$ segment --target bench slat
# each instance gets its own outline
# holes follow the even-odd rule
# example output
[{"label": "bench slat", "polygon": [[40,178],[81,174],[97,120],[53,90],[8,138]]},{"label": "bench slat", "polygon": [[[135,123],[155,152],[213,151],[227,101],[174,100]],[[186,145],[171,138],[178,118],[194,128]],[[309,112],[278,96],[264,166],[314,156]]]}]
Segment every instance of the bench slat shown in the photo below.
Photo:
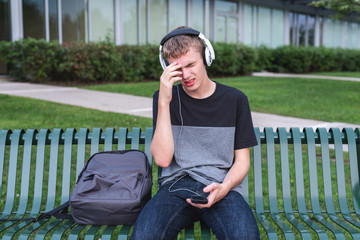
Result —
[{"label": "bench slat", "polygon": [[77,152],[76,171],[76,177],[79,176],[85,164],[86,158],[86,143],[89,137],[89,129],[87,128],[80,128],[80,129],[77,135],[78,146],[77,147]]},{"label": "bench slat", "polygon": [[286,239],[295,239],[294,235],[292,231],[288,225],[281,219],[278,208],[277,199],[278,201],[277,194],[276,172],[275,153],[275,147],[274,132],[272,128],[265,128],[266,148],[268,159],[268,166],[267,170],[268,174],[268,184],[269,194],[270,212],[272,218],[275,222],[281,229],[284,234]]},{"label": "bench slat", "polygon": [[124,225],[120,230],[118,237],[118,240],[127,240],[130,233],[131,227],[132,226],[128,226]]},{"label": "bench slat", "polygon": [[[15,194],[16,178],[17,168],[18,158],[18,154],[20,142],[20,138],[23,134],[23,130],[14,130],[13,134],[12,134],[10,139],[11,141],[10,150],[9,165],[7,190],[4,210],[2,215],[1,218],[9,218],[12,212],[14,203]],[[1,225],[0,230],[3,230]]]},{"label": "bench slat", "polygon": [[104,230],[101,237],[101,240],[110,240],[113,232],[114,232],[117,226],[107,226]]},{"label": "bench slat", "polygon": [[267,233],[268,237],[272,239],[277,239],[277,234],[274,228],[273,227],[266,218],[264,211],[263,198],[262,174],[262,170],[261,145],[260,132],[259,128],[255,128],[255,134],[257,139],[258,145],[254,147],[254,185],[256,213],[257,218],[260,223],[264,228]]},{"label": "bench slat", "polygon": [[288,150],[288,136],[285,128],[279,128],[277,130],[280,143],[280,152],[282,179],[283,200],[285,215],[288,220],[300,233],[303,238],[307,239],[311,239],[311,234],[303,224],[298,221],[294,215],[292,208],[291,194],[290,177],[289,157]]},{"label": "bench slat", "polygon": [[331,174],[330,160],[329,145],[329,137],[328,133],[325,128],[318,128],[318,132],[320,136],[321,147],[322,157],[322,163],[323,169],[322,167],[323,177],[323,184],[325,195],[325,202],[327,213],[331,220],[351,234],[354,237],[359,238],[360,234],[353,228],[345,222],[340,220],[336,214],[333,202],[333,198]]},{"label": "bench slat", "polygon": [[67,202],[70,196],[70,189],[71,169],[72,149],[75,136],[75,132],[76,130],[72,128],[68,128],[64,134],[63,136],[64,140],[64,148],[62,174],[62,181],[61,188],[62,186],[61,197],[61,204]]},{"label": "bench slat", "polygon": [[351,216],[347,202],[348,202],[346,195],[345,172],[344,159],[343,154],[344,154],[342,142],[342,134],[338,128],[333,128],[329,130],[332,134],[334,139],[335,150],[336,168],[337,183],[338,199],[340,207],[341,212],[343,217],[352,224],[357,227],[360,227],[360,223],[358,222]]},{"label": "bench slat", "polygon": [[300,218],[306,223],[308,227],[315,231],[319,239],[329,239],[324,229],[320,227],[317,223],[310,218],[307,211],[305,200],[304,174],[303,160],[302,149],[302,145],[301,134],[299,128],[291,128],[291,133],[293,141],[294,152],[295,170],[296,192],[297,205],[299,213]]},{"label": "bench slat", "polygon": [[339,228],[335,227],[332,223],[328,222],[322,215],[322,212],[320,207],[319,198],[317,172],[317,164],[315,144],[315,134],[313,128],[305,128],[305,134],[307,139],[308,147],[308,160],[309,164],[310,182],[310,189],[312,208],[314,216],[319,222],[333,233],[337,239],[345,239],[344,235]]},{"label": "bench slat", "polygon": [[360,217],[360,210],[359,177],[359,167],[358,163],[360,160],[360,143],[358,147],[356,143],[356,137],[359,143],[360,139],[360,129],[356,129],[354,133],[353,129],[347,128],[343,130],[343,131],[346,137],[348,145],[348,152],[349,158],[351,183],[352,195],[352,203],[357,217]]}]

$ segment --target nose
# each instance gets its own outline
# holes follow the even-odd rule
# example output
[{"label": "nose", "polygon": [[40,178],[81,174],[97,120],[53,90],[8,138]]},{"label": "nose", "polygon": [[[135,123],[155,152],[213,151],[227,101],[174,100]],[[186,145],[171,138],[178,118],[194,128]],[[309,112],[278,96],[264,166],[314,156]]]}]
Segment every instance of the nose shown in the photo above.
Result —
[{"label": "nose", "polygon": [[182,76],[183,80],[185,80],[189,78],[190,76],[190,71],[185,68],[183,68],[182,71]]}]

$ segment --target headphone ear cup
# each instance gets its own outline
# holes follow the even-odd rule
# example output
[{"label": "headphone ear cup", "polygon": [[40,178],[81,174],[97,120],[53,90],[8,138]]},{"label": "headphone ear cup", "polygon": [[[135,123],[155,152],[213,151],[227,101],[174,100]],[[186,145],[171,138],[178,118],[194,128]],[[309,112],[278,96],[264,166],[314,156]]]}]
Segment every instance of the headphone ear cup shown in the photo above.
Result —
[{"label": "headphone ear cup", "polygon": [[208,67],[209,66],[212,64],[212,60],[210,50],[209,51],[208,47],[204,47],[203,54],[204,61]]}]

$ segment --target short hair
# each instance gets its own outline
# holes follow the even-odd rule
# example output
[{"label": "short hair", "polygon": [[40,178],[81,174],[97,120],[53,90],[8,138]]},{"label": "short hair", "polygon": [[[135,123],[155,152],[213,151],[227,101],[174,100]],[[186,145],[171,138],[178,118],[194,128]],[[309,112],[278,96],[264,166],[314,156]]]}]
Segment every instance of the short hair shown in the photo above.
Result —
[{"label": "short hair", "polygon": [[[174,58],[178,58],[184,55],[192,48],[201,53],[202,53],[204,47],[204,43],[198,36],[192,35],[188,35],[185,34],[181,35],[177,35],[171,38],[164,43],[163,48],[163,55],[165,59]],[[181,26],[171,31],[173,31],[185,28],[189,28],[191,27]]]}]

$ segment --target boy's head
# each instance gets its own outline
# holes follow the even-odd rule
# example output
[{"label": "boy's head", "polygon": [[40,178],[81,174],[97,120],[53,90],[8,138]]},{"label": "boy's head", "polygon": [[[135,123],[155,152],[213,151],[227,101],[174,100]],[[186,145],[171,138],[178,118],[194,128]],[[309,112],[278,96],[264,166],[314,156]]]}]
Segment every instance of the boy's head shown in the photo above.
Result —
[{"label": "boy's head", "polygon": [[[194,35],[188,35],[182,34],[180,35],[176,35],[172,37],[165,42],[163,46],[163,55],[165,59],[173,58],[175,59],[187,53],[192,46],[194,49],[202,54],[203,48],[204,48],[204,44],[203,42],[198,36]],[[173,30],[170,34],[173,33],[179,29],[190,29],[190,28],[182,26],[177,28]]]},{"label": "boy's head", "polygon": [[209,40],[205,38],[203,34],[189,27],[182,26],[175,29],[165,36],[162,40],[160,44],[159,53],[160,62],[164,70],[168,64],[166,60],[171,58],[176,59],[184,55],[192,48],[197,52],[199,52],[203,57],[205,65],[210,66],[212,62],[215,58],[215,54],[211,44]]}]

